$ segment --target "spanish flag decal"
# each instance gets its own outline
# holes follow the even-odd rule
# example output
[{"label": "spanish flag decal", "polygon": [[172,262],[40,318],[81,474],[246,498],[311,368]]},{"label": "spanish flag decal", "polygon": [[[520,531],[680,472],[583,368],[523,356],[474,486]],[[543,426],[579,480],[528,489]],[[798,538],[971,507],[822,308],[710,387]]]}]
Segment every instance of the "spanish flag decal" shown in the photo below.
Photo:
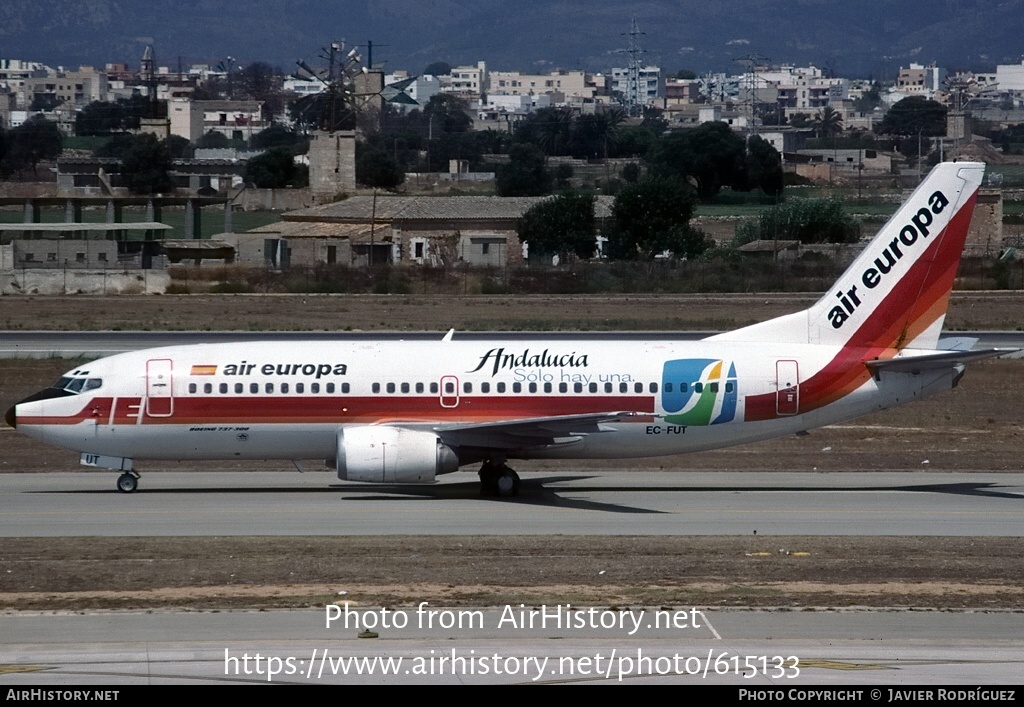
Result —
[{"label": "spanish flag decal", "polygon": [[200,375],[216,375],[217,371],[217,365],[193,365],[191,368],[191,375],[195,376]]}]

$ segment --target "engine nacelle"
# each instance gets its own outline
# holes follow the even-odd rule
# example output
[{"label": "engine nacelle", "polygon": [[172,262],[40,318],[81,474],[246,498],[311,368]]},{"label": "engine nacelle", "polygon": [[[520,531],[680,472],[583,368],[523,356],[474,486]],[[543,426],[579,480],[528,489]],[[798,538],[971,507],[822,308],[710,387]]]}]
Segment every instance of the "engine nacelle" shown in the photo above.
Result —
[{"label": "engine nacelle", "polygon": [[379,426],[354,426],[340,429],[337,436],[336,465],[338,477],[343,480],[379,483],[432,483],[437,475],[457,471],[459,464],[457,454],[433,433],[383,425]]}]

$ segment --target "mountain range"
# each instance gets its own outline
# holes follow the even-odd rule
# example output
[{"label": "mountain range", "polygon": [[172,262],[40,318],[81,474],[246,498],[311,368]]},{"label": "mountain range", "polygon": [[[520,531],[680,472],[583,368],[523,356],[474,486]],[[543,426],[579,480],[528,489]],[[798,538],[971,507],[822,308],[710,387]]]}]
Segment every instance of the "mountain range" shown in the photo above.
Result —
[{"label": "mountain range", "polygon": [[316,63],[321,46],[345,38],[348,46],[374,44],[373,63],[418,73],[430,62],[442,60],[454,65],[486,61],[491,69],[543,72],[559,68],[603,71],[626,64],[632,23],[636,22],[643,61],[671,72],[678,70],[741,72],[740,58],[762,57],[774,63],[814,64],[844,76],[894,78],[899,65],[935,62],[949,69],[991,70],[998,63],[1019,63],[1024,53],[1024,0],[717,0],[637,0],[633,2],[546,0],[238,0],[6,0],[0,6],[0,56],[71,67],[119,62],[137,66],[145,45],[154,44],[158,65],[216,63],[231,55],[241,63],[264,60],[290,73],[297,58]]}]

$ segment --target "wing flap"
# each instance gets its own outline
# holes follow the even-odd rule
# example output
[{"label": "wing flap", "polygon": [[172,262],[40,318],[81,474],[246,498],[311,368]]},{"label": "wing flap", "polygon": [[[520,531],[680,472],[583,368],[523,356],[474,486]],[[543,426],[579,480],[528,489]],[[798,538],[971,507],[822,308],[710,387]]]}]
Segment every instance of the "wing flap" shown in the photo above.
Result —
[{"label": "wing flap", "polygon": [[651,414],[631,411],[612,411],[604,412],[475,423],[458,423],[435,425],[432,429],[447,442],[459,446],[517,448],[556,444],[576,444],[586,435],[603,433],[602,424],[616,422],[640,415]]}]

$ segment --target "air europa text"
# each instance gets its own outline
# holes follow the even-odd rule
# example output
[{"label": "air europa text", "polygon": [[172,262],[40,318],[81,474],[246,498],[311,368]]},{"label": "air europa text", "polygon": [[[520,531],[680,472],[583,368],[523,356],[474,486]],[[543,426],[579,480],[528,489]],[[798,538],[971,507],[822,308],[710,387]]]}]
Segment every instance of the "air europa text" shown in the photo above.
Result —
[{"label": "air europa text", "polygon": [[245,376],[252,375],[254,370],[258,370],[260,374],[267,376],[314,376],[318,379],[328,375],[347,375],[347,365],[338,363],[272,363],[260,364],[243,361],[238,364],[229,364],[224,366],[223,375],[228,376]]},{"label": "air europa text", "polygon": [[[902,227],[897,237],[892,238],[889,243],[883,243],[883,250],[874,260],[873,265],[864,270],[859,281],[869,290],[877,287],[905,254],[904,250],[915,246],[919,238],[924,239],[930,235],[929,227],[934,223],[934,215],[939,215],[950,203],[941,191],[936,191],[928,198],[928,207],[922,207],[911,217],[910,222]],[[830,309],[828,316],[833,328],[840,329],[862,303],[861,297],[865,292],[858,293],[858,285],[854,285],[848,289],[842,288],[834,294],[841,304]]]}]

